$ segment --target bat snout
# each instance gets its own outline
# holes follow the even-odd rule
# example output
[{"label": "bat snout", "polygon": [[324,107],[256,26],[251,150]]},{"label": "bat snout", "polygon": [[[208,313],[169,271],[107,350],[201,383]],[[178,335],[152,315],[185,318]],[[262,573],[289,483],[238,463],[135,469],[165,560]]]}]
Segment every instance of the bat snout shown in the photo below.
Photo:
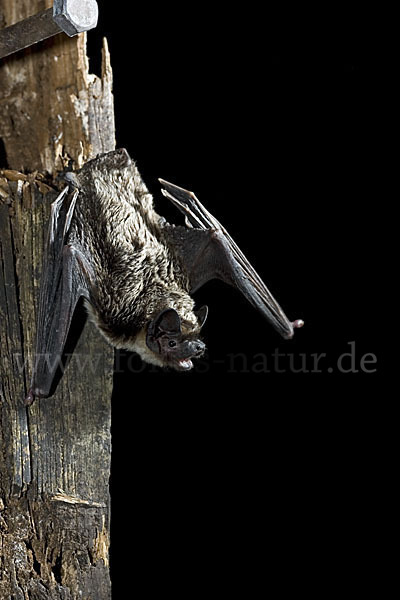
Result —
[{"label": "bat snout", "polygon": [[196,359],[202,356],[204,352],[206,347],[205,343],[198,339],[194,340],[186,341],[182,346],[179,356],[176,356],[173,362],[174,367],[179,370],[189,370],[193,367],[193,363],[191,359]]},{"label": "bat snout", "polygon": [[179,354],[179,358],[192,358],[201,356],[204,352],[206,347],[205,343],[198,339],[194,340],[188,340],[182,343],[181,350]]},{"label": "bat snout", "polygon": [[198,357],[202,355],[204,353],[205,349],[206,348],[205,343],[200,340],[195,340],[188,343],[188,347],[187,349],[190,354],[190,356],[194,357]]}]

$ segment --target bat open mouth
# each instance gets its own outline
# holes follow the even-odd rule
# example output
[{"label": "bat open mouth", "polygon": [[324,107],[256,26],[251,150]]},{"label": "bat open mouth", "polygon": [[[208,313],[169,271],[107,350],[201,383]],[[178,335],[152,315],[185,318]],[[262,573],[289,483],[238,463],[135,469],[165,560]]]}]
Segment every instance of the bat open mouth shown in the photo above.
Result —
[{"label": "bat open mouth", "polygon": [[182,371],[187,371],[191,370],[194,366],[192,359],[197,359],[203,356],[205,349],[205,345],[201,340],[197,340],[190,343],[193,344],[193,354],[186,354],[186,356],[180,358],[176,357],[170,360],[170,364],[175,370]]},{"label": "bat open mouth", "polygon": [[187,371],[193,368],[193,363],[191,359],[181,359],[175,363],[177,369],[181,371]]},{"label": "bat open mouth", "polygon": [[194,366],[192,359],[197,359],[201,357],[204,353],[205,347],[205,343],[197,341],[196,344],[197,350],[191,355],[187,356],[183,358],[174,358],[171,362],[172,367],[179,371],[187,371],[191,370]]}]

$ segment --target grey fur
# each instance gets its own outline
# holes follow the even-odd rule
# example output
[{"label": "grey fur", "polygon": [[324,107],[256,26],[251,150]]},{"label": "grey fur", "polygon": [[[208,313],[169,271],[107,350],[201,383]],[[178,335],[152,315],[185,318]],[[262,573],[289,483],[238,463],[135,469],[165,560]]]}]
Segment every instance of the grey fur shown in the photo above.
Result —
[{"label": "grey fur", "polygon": [[[188,278],[166,237],[163,227],[164,221],[154,210],[152,196],[148,191],[134,163],[124,151],[118,151],[114,167],[106,171],[101,157],[89,162],[78,172],[68,175],[68,182],[80,190],[69,235],[69,242],[91,260],[93,286],[87,307],[91,318],[104,336],[113,346],[137,351],[148,362],[162,364],[161,360],[147,349],[143,339],[145,325],[166,307],[174,308],[182,319],[182,331],[188,336],[198,336],[200,328],[197,317],[193,311],[194,302],[190,295]],[[110,167],[110,155],[105,155],[107,167]]]}]

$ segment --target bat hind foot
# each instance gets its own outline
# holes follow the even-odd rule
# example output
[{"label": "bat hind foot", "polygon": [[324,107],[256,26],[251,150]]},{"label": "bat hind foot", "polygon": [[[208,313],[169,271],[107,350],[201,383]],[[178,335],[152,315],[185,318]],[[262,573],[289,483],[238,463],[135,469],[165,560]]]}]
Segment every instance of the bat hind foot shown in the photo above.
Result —
[{"label": "bat hind foot", "polygon": [[45,398],[49,397],[50,393],[44,389],[39,387],[30,387],[28,393],[25,398],[25,399],[24,403],[26,407],[32,405],[36,398]]},{"label": "bat hind foot", "polygon": [[24,402],[25,406],[30,406],[34,402],[35,398],[36,397],[34,393],[33,388],[30,388]]}]

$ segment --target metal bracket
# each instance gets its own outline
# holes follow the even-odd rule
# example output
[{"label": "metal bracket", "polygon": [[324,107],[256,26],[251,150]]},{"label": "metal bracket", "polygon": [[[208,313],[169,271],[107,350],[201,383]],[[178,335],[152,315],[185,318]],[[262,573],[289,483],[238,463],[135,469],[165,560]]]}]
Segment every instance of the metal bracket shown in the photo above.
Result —
[{"label": "metal bracket", "polygon": [[83,31],[87,31],[96,27],[98,18],[98,8],[96,0],[54,0],[53,7],[38,13],[6,28],[0,30],[0,59],[62,32],[72,37]]}]

